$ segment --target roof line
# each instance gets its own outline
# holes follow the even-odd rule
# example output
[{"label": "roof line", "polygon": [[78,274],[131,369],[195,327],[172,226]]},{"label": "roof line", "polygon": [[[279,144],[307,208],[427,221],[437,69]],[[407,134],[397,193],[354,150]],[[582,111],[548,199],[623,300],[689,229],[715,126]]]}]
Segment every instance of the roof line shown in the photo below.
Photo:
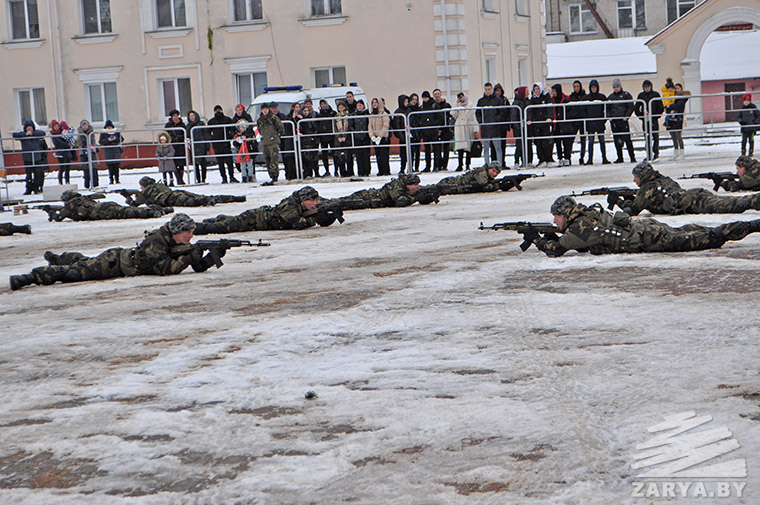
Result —
[{"label": "roof line", "polygon": [[712,2],[716,0],[705,0],[691,9],[685,14],[674,21],[661,30],[644,43],[648,45],[661,35],[672,28],[683,20],[692,15],[693,13],[707,4]]}]

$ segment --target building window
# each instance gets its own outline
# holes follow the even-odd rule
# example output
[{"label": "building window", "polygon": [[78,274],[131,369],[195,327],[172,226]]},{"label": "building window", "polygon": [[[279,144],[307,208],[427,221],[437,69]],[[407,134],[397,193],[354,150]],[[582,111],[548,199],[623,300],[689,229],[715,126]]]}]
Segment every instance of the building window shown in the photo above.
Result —
[{"label": "building window", "polygon": [[617,7],[618,11],[618,29],[641,29],[646,27],[645,7],[644,0],[618,0]]},{"label": "building window", "polygon": [[597,23],[590,10],[583,4],[569,5],[570,25],[570,34],[593,33],[597,31]]},{"label": "building window", "polygon": [[527,86],[529,83],[528,62],[528,58],[518,58],[518,81],[520,85]]},{"label": "building window", "polygon": [[253,72],[255,73],[235,74],[237,98],[237,102],[246,106],[252,102],[253,98],[263,93],[264,89],[267,85],[267,76],[266,72]]},{"label": "building window", "polygon": [[19,125],[23,125],[26,120],[33,120],[39,125],[47,125],[44,88],[28,88],[26,89],[19,89],[15,90],[17,101]]},{"label": "building window", "polygon": [[493,4],[493,0],[482,0],[482,10],[486,12],[495,12],[495,10]]},{"label": "building window", "polygon": [[39,26],[39,20],[37,6],[37,0],[13,0],[9,1],[10,9],[12,40],[29,39],[36,39],[40,37]]},{"label": "building window", "polygon": [[233,0],[234,18],[234,22],[241,22],[259,20],[263,19],[263,15],[262,0]]},{"label": "building window", "polygon": [[179,110],[181,114],[186,113],[192,109],[191,85],[190,78],[176,78],[172,79],[164,79],[160,80],[160,88],[163,104],[163,112],[165,116],[169,116],[169,112],[173,109]]},{"label": "building window", "polygon": [[341,15],[342,13],[341,0],[310,0],[311,12],[312,17],[335,15]]},{"label": "building window", "polygon": [[492,57],[487,57],[489,58],[485,58],[485,82],[496,82],[496,59]]},{"label": "building window", "polygon": [[90,120],[93,122],[104,122],[109,119],[115,122],[119,121],[117,101],[116,86],[116,82],[108,82],[110,83],[91,84],[87,86],[90,114]]},{"label": "building window", "polygon": [[85,34],[112,33],[110,0],[82,0],[83,24]]},{"label": "building window", "polygon": [[678,17],[680,17],[687,13],[690,10],[697,4],[697,0],[678,0],[677,3],[678,13]]},{"label": "building window", "polygon": [[183,27],[187,26],[186,17],[185,0],[156,0],[158,27],[160,28]]},{"label": "building window", "polygon": [[528,4],[527,0],[515,0],[515,2],[516,14],[522,16],[527,16],[529,15]]},{"label": "building window", "polygon": [[346,85],[347,82],[346,77],[346,70],[344,66],[338,66],[334,67],[312,68],[312,79],[314,83],[314,87],[319,87],[330,86],[334,84]]}]

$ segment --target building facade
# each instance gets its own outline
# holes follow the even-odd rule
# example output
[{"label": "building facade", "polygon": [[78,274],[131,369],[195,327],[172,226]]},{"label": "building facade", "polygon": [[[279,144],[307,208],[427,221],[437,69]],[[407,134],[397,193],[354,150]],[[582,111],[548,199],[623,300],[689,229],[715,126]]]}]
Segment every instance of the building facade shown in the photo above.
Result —
[{"label": "building facade", "polygon": [[705,0],[597,0],[593,1],[581,0],[546,0],[546,24],[547,38],[549,42],[571,42],[581,40],[643,36],[652,36]]},{"label": "building facade", "polygon": [[98,128],[108,119],[125,130],[163,127],[169,110],[177,108],[185,115],[192,107],[206,118],[211,116],[214,104],[221,104],[230,116],[235,103],[247,104],[267,86],[299,84],[308,87],[355,82],[370,96],[382,96],[394,108],[397,94],[440,88],[450,99],[460,91],[479,96],[484,81],[502,82],[507,90],[542,79],[546,75],[544,9],[542,0],[158,0],[1,0],[6,15],[0,17],[0,62],[4,73],[0,90],[0,134],[5,137],[19,129],[26,118],[45,126],[54,118],[75,126],[84,118]]}]

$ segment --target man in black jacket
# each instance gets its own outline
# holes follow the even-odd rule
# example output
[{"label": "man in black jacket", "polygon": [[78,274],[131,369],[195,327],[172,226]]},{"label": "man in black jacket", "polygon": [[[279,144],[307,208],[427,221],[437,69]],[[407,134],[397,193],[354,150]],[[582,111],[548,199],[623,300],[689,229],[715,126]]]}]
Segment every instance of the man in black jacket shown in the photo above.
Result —
[{"label": "man in black jacket", "polygon": [[186,164],[185,135],[186,126],[180,116],[180,112],[175,108],[169,112],[169,119],[164,126],[167,130],[170,136],[175,152],[174,164],[175,166],[175,172],[179,185],[184,185],[184,172]]},{"label": "man in black jacket", "polygon": [[634,105],[632,95],[626,91],[623,90],[620,79],[616,78],[613,81],[613,92],[608,97],[609,104],[606,105],[607,116],[610,120],[611,127],[613,134],[613,138],[618,157],[615,163],[623,163],[623,144],[626,146],[631,162],[636,163],[630,131],[629,119],[634,110]]},{"label": "man in black jacket", "polygon": [[433,92],[433,98],[435,102],[435,107],[439,110],[441,110],[439,122],[441,126],[439,132],[438,139],[441,143],[437,145],[436,156],[434,166],[434,171],[446,171],[449,159],[451,143],[454,137],[454,121],[448,111],[452,106],[442,97],[442,93],[440,89],[436,88]]},{"label": "man in black jacket", "polygon": [[233,120],[224,114],[223,109],[220,104],[214,107],[214,117],[208,120],[208,126],[218,126],[218,128],[209,128],[209,136],[212,141],[212,144],[218,165],[220,174],[222,179],[222,183],[228,183],[227,175],[225,173],[225,166],[227,166],[229,175],[229,182],[238,183],[234,176],[235,167],[231,153],[230,141],[234,135]]},{"label": "man in black jacket", "polygon": [[[421,109],[424,113],[419,115],[420,136],[424,144],[425,158],[425,167],[421,172],[430,172],[431,168],[435,170],[435,161],[440,155],[441,144],[438,142],[439,136],[439,128],[442,124],[442,120],[441,115],[435,112],[438,108],[436,103],[431,97],[429,91],[423,91],[422,96],[422,104]],[[433,164],[431,167],[431,158],[434,158]]]},{"label": "man in black jacket", "polygon": [[592,79],[589,84],[589,92],[586,96],[586,101],[591,103],[587,104],[585,108],[586,118],[586,130],[588,137],[588,143],[587,148],[588,154],[588,158],[585,165],[593,165],[593,148],[595,134],[599,141],[603,164],[608,164],[610,163],[606,157],[605,130],[606,119],[605,112],[605,106],[603,102],[607,102],[607,97],[603,94],[599,92],[599,85],[597,80]]},{"label": "man in black jacket", "polygon": [[[398,140],[399,144],[400,166],[399,174],[404,174],[407,162],[406,135],[405,127],[411,110],[409,106],[409,97],[403,93],[397,97],[398,103],[398,107],[395,111],[390,123],[393,134]],[[404,115],[406,119],[401,118],[399,115]]]},{"label": "man in black jacket", "polygon": [[[329,165],[329,159],[331,152],[334,147],[334,143],[333,126],[334,122],[332,118],[337,116],[337,113],[333,110],[325,99],[321,99],[319,103],[319,110],[317,116],[320,120],[316,122],[316,129],[318,134],[318,140],[321,159],[325,168],[325,173],[323,177],[330,176]],[[320,176],[317,164],[315,176]]]},{"label": "man in black jacket", "polygon": [[[480,138],[483,145],[483,155],[485,164],[488,165],[491,160],[491,147],[496,153],[496,158],[500,165],[503,166],[503,155],[499,141],[500,123],[507,121],[507,113],[508,109],[504,107],[504,102],[497,96],[493,92],[493,88],[492,83],[488,82],[484,84],[484,94],[477,102],[476,118],[480,126]],[[492,110],[480,109],[483,107],[500,107]]]},{"label": "man in black jacket", "polygon": [[586,117],[586,106],[580,104],[586,101],[586,93],[582,86],[582,83],[578,80],[573,81],[573,91],[569,96],[570,105],[566,106],[566,119],[571,120],[568,124],[569,133],[574,141],[575,134],[579,134],[580,148],[580,159],[579,163],[583,165],[586,151],[585,130],[584,120]]},{"label": "man in black jacket", "polygon": [[[652,161],[659,158],[659,119],[664,109],[662,100],[655,100],[649,104],[653,98],[660,98],[661,94],[654,90],[651,80],[644,80],[642,84],[643,91],[637,95],[637,99],[645,102],[646,104],[636,103],[635,108],[635,113],[642,122],[645,133],[647,146],[651,146],[650,156]],[[650,115],[650,105],[651,107],[651,118]]]}]

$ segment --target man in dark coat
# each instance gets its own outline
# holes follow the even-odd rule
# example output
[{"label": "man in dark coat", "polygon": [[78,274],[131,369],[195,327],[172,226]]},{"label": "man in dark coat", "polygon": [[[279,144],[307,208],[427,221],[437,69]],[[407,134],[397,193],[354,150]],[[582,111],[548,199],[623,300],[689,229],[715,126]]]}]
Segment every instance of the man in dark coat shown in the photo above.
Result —
[{"label": "man in dark coat", "polygon": [[597,79],[592,79],[589,84],[589,92],[586,96],[586,102],[592,102],[586,105],[585,110],[587,119],[586,124],[586,132],[588,136],[588,142],[587,147],[588,157],[585,163],[587,165],[593,165],[594,150],[593,149],[595,135],[599,141],[603,164],[608,164],[610,163],[606,157],[605,130],[606,119],[605,112],[605,104],[607,97],[599,91],[599,85]]},{"label": "man in dark coat", "polygon": [[451,105],[442,97],[442,93],[440,89],[436,88],[433,92],[433,98],[435,102],[435,109],[443,111],[438,115],[440,116],[439,123],[441,127],[439,130],[438,141],[439,141],[437,155],[434,161],[434,171],[446,171],[448,166],[451,146],[451,142],[454,137],[454,121],[448,111],[451,109]]},{"label": "man in dark coat", "polygon": [[23,124],[23,131],[13,133],[13,137],[20,140],[22,152],[22,156],[25,167],[25,180],[26,188],[24,194],[28,195],[38,191],[38,187],[42,187],[35,179],[38,177],[35,171],[36,167],[42,164],[44,151],[41,148],[45,132],[35,128],[34,122],[30,120],[26,120]]},{"label": "man in dark coat", "polygon": [[555,144],[557,152],[558,162],[560,166],[566,166],[571,164],[572,145],[574,137],[571,133],[571,128],[569,123],[565,121],[565,109],[564,104],[569,103],[569,97],[563,93],[561,84],[558,83],[551,86],[551,100],[555,107],[553,108],[552,129]]},{"label": "man in dark coat", "polygon": [[234,136],[234,123],[232,119],[224,114],[223,109],[220,104],[214,107],[214,117],[208,120],[208,126],[218,126],[215,128],[210,128],[208,131],[223,183],[227,183],[228,179],[225,173],[225,167],[227,167],[229,176],[229,182],[237,183],[238,181],[234,176],[235,165],[231,153],[231,148],[230,141]]},{"label": "man in dark coat", "polygon": [[[492,83],[488,82],[484,84],[484,94],[477,102],[476,118],[480,126],[480,137],[483,144],[483,151],[484,161],[487,166],[491,160],[491,148],[496,152],[496,158],[500,165],[503,166],[503,154],[499,140],[501,124],[507,121],[507,113],[508,109],[504,106],[504,101],[493,93],[493,88]],[[483,107],[494,107],[494,109],[480,109]]]},{"label": "man in dark coat", "polygon": [[421,171],[428,172],[435,168],[435,158],[440,156],[441,145],[438,141],[439,137],[439,128],[442,124],[442,118],[440,114],[435,112],[438,108],[436,102],[432,99],[431,94],[427,91],[423,91],[422,96],[422,112],[419,116],[420,135],[424,144],[425,158],[425,168]]},{"label": "man in dark coat", "polygon": [[124,150],[121,146],[124,140],[123,136],[116,130],[112,121],[108,119],[103,127],[108,131],[100,133],[99,144],[105,146],[104,151],[104,159],[109,172],[109,184],[120,184],[119,175],[121,156]]},{"label": "man in dark coat", "polygon": [[606,106],[607,117],[610,118],[610,123],[613,134],[613,138],[618,157],[615,163],[623,163],[623,145],[625,145],[632,163],[636,162],[630,131],[629,119],[634,110],[634,105],[632,95],[628,92],[623,90],[620,79],[616,78],[613,81],[613,92],[608,97],[608,103]]},{"label": "man in dark coat", "polygon": [[533,86],[531,95],[528,101],[529,106],[537,106],[526,109],[526,124],[528,128],[528,136],[536,146],[536,151],[538,160],[536,167],[546,166],[553,161],[552,154],[551,134],[552,110],[554,108],[544,106],[551,103],[551,97],[544,90],[542,83],[536,82]]},{"label": "man in dark coat", "polygon": [[[400,159],[400,169],[399,174],[404,174],[408,159],[408,155],[406,147],[406,134],[405,127],[408,126],[408,118],[411,111],[409,104],[409,96],[402,94],[397,97],[398,107],[394,112],[395,116],[391,118],[390,125],[394,136],[398,139],[398,143]],[[399,116],[403,115],[406,119]]]},{"label": "man in dark coat", "polygon": [[639,103],[635,103],[635,113],[642,122],[647,145],[650,150],[651,161],[659,158],[659,119],[663,112],[664,108],[662,100],[656,100],[652,101],[653,98],[660,98],[660,94],[654,90],[651,80],[644,80],[642,84],[642,92],[638,94],[637,99],[645,101],[645,104]]},{"label": "man in dark coat", "polygon": [[186,163],[185,138],[186,138],[185,131],[186,126],[180,116],[180,112],[175,108],[169,112],[169,119],[164,126],[169,134],[175,151],[174,163],[175,165],[175,172],[179,185],[184,185],[184,174]]},{"label": "man in dark coat", "polygon": [[[325,177],[330,175],[329,164],[329,159],[335,144],[335,137],[333,133],[333,128],[334,122],[332,118],[336,117],[337,113],[332,108],[325,99],[319,100],[319,110],[317,114],[318,121],[316,123],[316,130],[318,134],[318,141],[321,159],[325,168]],[[315,176],[319,176],[319,171],[317,165]]]},{"label": "man in dark coat", "polygon": [[519,107],[510,110],[511,114],[511,121],[515,143],[515,152],[514,156],[516,169],[522,165],[531,164],[533,160],[533,150],[530,144],[525,142],[525,132],[522,127],[525,110],[528,104],[528,90],[526,86],[521,86],[515,89],[515,95],[512,103],[513,107]]},{"label": "man in dark coat", "polygon": [[580,155],[579,164],[583,165],[586,151],[585,126],[584,121],[586,117],[586,107],[585,103],[587,95],[579,80],[573,81],[573,92],[568,96],[570,105],[566,107],[566,119],[571,121],[568,124],[569,135],[572,135],[572,140],[574,140],[575,135],[578,134],[580,143]]}]

